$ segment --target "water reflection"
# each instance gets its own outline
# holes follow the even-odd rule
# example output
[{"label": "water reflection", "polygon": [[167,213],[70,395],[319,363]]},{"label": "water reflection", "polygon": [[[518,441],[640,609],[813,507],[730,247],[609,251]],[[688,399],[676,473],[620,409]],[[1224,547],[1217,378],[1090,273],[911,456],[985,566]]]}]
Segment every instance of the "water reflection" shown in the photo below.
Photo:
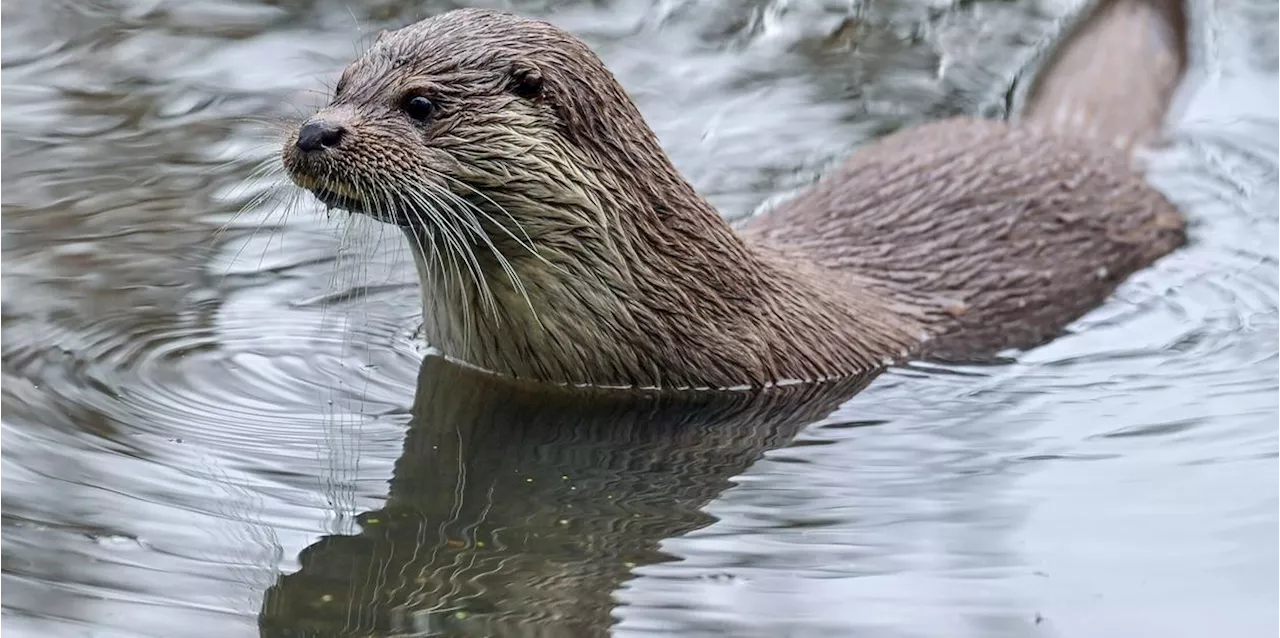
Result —
[{"label": "water reflection", "polygon": [[701,509],[765,451],[788,442],[803,427],[825,416],[871,381],[872,376],[824,384],[776,388],[760,393],[732,392],[665,393],[559,389],[501,379],[429,355],[421,368],[411,424],[391,482],[386,507],[360,515],[360,534],[326,536],[300,553],[300,571],[282,577],[265,596],[260,621],[263,636],[328,635],[486,635],[604,636],[612,623],[613,593],[636,567],[673,559],[659,550],[659,541],[706,526],[715,520]]},{"label": "water reflection", "polygon": [[[1005,365],[963,376],[892,370],[829,418],[736,475],[751,447],[781,445],[804,418],[755,427],[731,460],[661,429],[615,433],[596,426],[577,449],[644,449],[635,458],[660,459],[659,439],[697,451],[696,486],[665,469],[639,469],[553,455],[554,414],[501,396],[493,407],[523,439],[474,428],[484,418],[431,417],[413,429],[414,442],[463,428],[472,465],[456,517],[458,470],[443,468],[444,447],[400,460],[421,356],[409,339],[421,313],[411,259],[393,228],[347,229],[306,206],[250,205],[262,185],[253,168],[277,151],[257,123],[296,116],[316,101],[371,34],[460,4],[500,5],[551,19],[588,40],[632,93],[682,172],[730,218],[801,184],[881,131],[957,112],[1003,117],[1012,81],[1082,3],[1071,0],[672,1],[98,0],[4,3],[3,56],[3,496],[3,628],[16,636],[219,638],[273,632],[309,635],[421,618],[472,601],[472,626],[496,622],[479,603],[519,615],[520,598],[595,601],[546,611],[598,624],[615,597],[616,635],[823,636],[1275,635],[1277,513],[1277,2],[1192,3],[1194,73],[1213,82],[1195,92],[1152,176],[1193,220],[1192,244],[1134,278],[1065,337]],[[467,567],[491,556],[493,537],[531,555],[507,560],[506,580]],[[642,523],[614,533],[629,505],[597,500],[608,480],[634,493]],[[545,484],[522,485],[493,467],[547,474]],[[538,529],[558,545],[513,538],[523,528]],[[661,504],[658,490],[688,489],[689,498]],[[377,529],[399,511],[411,514],[401,528]],[[551,517],[568,505],[602,514]],[[402,469],[389,504],[387,482],[398,459]],[[876,428],[834,427],[850,420],[879,420]],[[656,484],[621,484],[633,470]],[[590,404],[602,423],[613,408]]]}]

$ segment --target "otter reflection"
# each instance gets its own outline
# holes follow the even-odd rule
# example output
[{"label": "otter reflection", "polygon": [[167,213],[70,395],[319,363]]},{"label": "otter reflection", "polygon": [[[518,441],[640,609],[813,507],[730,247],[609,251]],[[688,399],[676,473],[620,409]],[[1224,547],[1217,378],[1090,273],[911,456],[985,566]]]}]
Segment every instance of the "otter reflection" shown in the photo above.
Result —
[{"label": "otter reflection", "polygon": [[383,509],[361,514],[359,535],[324,537],[300,553],[300,571],[281,577],[265,596],[259,622],[262,636],[478,635],[491,636],[591,636],[607,634],[612,622],[613,594],[635,567],[671,559],[658,550],[659,541],[709,525],[714,519],[700,510],[767,449],[786,444],[802,427],[831,413],[870,381],[870,377],[749,392],[656,392],[551,388],[497,378],[429,356],[421,368],[410,427]]}]

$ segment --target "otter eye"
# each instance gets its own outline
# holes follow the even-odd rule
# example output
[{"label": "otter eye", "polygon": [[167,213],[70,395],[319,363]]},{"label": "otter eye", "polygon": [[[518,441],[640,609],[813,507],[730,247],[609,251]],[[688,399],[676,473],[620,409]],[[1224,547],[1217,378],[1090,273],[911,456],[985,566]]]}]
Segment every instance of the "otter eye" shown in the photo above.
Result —
[{"label": "otter eye", "polygon": [[543,90],[543,77],[538,69],[530,67],[521,67],[512,71],[510,87],[514,94],[524,99],[532,99],[541,95]]},{"label": "otter eye", "polygon": [[401,109],[411,118],[420,122],[424,122],[428,120],[435,111],[435,105],[433,101],[426,97],[421,95],[413,95],[405,98],[401,105]]}]

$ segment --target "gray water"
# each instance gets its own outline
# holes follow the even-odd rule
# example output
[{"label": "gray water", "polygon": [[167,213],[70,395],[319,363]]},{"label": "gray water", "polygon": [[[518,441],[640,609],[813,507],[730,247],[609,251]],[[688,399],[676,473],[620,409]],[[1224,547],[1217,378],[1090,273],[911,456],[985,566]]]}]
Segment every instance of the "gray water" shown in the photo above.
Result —
[{"label": "gray water", "polygon": [[[398,233],[370,222],[326,215],[254,170],[279,149],[270,122],[296,117],[321,104],[342,66],[377,32],[453,6],[446,2],[14,0],[3,9],[3,624],[12,636],[484,635],[516,621],[563,636],[610,624],[618,636],[1273,636],[1277,634],[1277,219],[1277,6],[1266,0],[1193,4],[1194,67],[1168,148],[1152,157],[1152,178],[1192,219],[1191,244],[1134,277],[1066,336],[1003,365],[965,368],[914,365],[888,371],[863,390],[814,396],[790,412],[728,396],[709,409],[642,397],[629,402],[561,401],[493,386],[421,356],[413,265]],[[799,186],[868,139],[908,123],[960,113],[1004,117],[1011,87],[1079,6],[1069,2],[598,1],[509,3],[573,30],[598,50],[635,98],[681,170],[727,216],[738,217]]]}]

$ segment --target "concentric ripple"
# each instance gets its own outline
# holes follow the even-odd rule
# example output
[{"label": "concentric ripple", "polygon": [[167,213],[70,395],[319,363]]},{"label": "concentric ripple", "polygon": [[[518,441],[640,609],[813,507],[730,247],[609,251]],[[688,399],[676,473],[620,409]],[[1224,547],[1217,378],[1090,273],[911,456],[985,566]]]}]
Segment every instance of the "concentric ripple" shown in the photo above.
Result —
[{"label": "concentric ripple", "polygon": [[[1276,635],[1278,305],[1275,2],[1195,4],[1197,81],[1172,127],[1171,147],[1148,157],[1152,178],[1191,218],[1191,244],[1129,280],[1111,301],[1073,326],[1072,334],[998,367],[903,366],[739,475],[757,449],[746,445],[733,460],[710,434],[660,455],[661,440],[554,430],[542,444],[523,413],[491,426],[469,462],[447,456],[453,432],[412,423],[421,354],[415,339],[420,313],[413,264],[396,229],[325,214],[283,181],[277,156],[281,127],[326,100],[337,70],[375,33],[454,3],[63,0],[5,4],[3,316],[3,627],[16,636],[227,637],[302,632],[331,616],[353,628],[393,620],[427,629],[482,630],[497,593],[528,586],[523,620],[536,623],[579,611],[618,634],[776,636]],[[586,37],[632,94],[679,167],[725,215],[736,218],[805,183],[869,138],[908,123],[958,113],[1004,116],[1011,85],[1079,3],[1061,1],[891,2],[508,2]],[[490,397],[488,416],[526,410]],[[408,601],[390,612],[378,600]]]}]

